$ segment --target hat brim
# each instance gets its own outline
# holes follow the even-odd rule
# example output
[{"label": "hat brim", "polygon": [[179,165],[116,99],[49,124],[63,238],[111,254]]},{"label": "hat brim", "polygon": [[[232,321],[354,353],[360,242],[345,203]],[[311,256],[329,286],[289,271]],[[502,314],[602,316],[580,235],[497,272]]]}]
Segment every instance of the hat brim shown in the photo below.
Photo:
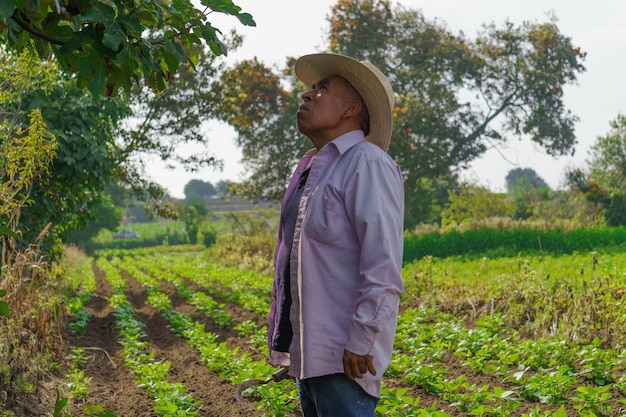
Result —
[{"label": "hat brim", "polygon": [[382,72],[369,62],[359,61],[350,57],[338,54],[311,54],[300,57],[295,64],[295,74],[305,85],[310,86],[332,75],[338,75],[349,81],[361,96],[368,111],[370,119],[370,130],[366,139],[387,151],[390,143],[392,131],[392,114],[394,103],[393,91],[388,80]]}]

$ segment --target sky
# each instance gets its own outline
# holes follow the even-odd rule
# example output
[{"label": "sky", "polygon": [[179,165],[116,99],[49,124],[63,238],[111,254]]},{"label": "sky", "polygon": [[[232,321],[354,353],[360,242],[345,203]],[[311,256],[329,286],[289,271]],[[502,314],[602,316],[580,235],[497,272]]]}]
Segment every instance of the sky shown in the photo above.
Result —
[{"label": "sky", "polygon": [[[577,84],[566,86],[564,94],[565,106],[581,119],[575,126],[578,142],[574,155],[556,158],[548,156],[541,148],[531,145],[528,140],[511,139],[505,147],[490,150],[462,173],[462,179],[478,183],[495,191],[504,191],[506,174],[513,168],[531,168],[555,190],[564,186],[564,174],[567,168],[586,168],[590,148],[599,136],[605,136],[610,130],[610,121],[626,111],[626,0],[392,0],[392,4],[421,10],[426,19],[444,24],[454,34],[461,32],[473,39],[484,24],[495,22],[499,27],[507,20],[517,24],[527,21],[546,22],[550,13],[556,16],[558,29],[587,54],[584,63],[586,71],[578,76]],[[297,56],[321,51],[325,45],[325,33],[328,28],[327,17],[337,0],[233,0],[246,12],[253,14],[257,27],[243,27],[234,17],[217,15],[210,21],[224,33],[234,27],[244,38],[243,47],[231,52],[224,59],[231,63],[255,57],[267,65],[282,70],[287,56]],[[169,170],[158,161],[149,162],[148,174],[174,197],[183,198],[184,185],[193,178],[215,184],[221,180],[239,181],[247,176],[240,162],[241,154],[234,143],[235,133],[230,127],[214,121],[207,124],[210,151],[224,162],[223,170],[207,169],[194,173],[186,173],[183,169]]]}]

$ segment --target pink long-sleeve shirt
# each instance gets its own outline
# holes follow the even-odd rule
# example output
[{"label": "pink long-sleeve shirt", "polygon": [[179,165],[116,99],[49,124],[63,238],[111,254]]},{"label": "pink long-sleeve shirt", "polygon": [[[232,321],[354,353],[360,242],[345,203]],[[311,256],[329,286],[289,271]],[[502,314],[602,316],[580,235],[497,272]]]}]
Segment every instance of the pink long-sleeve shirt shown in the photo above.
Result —
[{"label": "pink long-sleeve shirt", "polygon": [[[290,375],[302,379],[343,372],[343,349],[359,355],[373,355],[377,376],[368,373],[357,381],[369,395],[380,397],[381,379],[390,362],[398,314],[399,300],[403,287],[401,272],[403,243],[403,218],[404,200],[402,174],[397,164],[377,146],[366,141],[362,131],[352,131],[337,138],[320,149],[309,151],[299,162],[283,198],[283,209],[296,189],[301,172],[310,166],[308,179],[301,198],[291,247],[282,246],[282,226],[279,232],[274,265],[290,255],[290,277],[285,277],[283,268],[277,268],[273,288],[274,301],[269,315],[270,364],[290,367]],[[283,300],[280,289],[286,279],[290,279],[291,297],[290,317],[293,333],[289,353],[270,350],[279,324],[275,306]]]}]

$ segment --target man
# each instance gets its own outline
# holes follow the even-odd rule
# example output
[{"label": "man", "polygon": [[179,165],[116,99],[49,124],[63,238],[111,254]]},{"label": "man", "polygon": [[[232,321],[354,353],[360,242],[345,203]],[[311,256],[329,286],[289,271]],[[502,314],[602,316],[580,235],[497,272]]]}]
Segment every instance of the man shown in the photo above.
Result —
[{"label": "man", "polygon": [[392,131],[393,93],[387,78],[373,65],[338,54],[314,54],[301,57],[295,64],[295,75],[311,89],[302,95],[303,102],[296,113],[298,130],[309,138],[314,146],[299,162],[284,196],[275,259],[274,299],[269,316],[270,364],[289,368],[289,374],[296,378],[304,417],[373,417],[380,394],[382,376],[390,361],[397,320],[400,295],[404,287],[401,275],[403,239],[403,187],[401,170],[387,153]]}]

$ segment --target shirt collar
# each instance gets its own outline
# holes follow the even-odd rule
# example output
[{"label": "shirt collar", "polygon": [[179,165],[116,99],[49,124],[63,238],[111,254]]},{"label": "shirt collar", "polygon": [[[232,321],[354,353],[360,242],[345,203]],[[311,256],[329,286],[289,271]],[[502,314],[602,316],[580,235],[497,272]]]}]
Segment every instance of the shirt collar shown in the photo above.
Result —
[{"label": "shirt collar", "polygon": [[334,145],[340,154],[342,154],[355,145],[360,142],[365,140],[365,136],[363,130],[354,130],[346,133],[338,137],[329,143],[334,144]]}]

